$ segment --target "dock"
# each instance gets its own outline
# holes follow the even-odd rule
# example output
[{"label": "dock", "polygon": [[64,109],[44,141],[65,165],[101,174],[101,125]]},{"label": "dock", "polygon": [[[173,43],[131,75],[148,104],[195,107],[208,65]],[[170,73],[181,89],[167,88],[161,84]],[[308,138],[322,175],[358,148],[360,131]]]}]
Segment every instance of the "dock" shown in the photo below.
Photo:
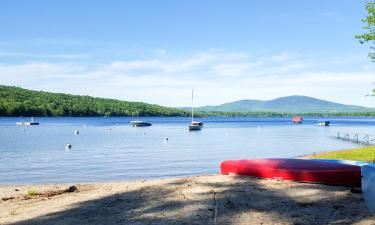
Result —
[{"label": "dock", "polygon": [[358,143],[364,145],[374,145],[375,143],[375,135],[365,134],[361,133],[345,132],[337,132],[337,134],[335,138],[345,141],[353,142]]}]

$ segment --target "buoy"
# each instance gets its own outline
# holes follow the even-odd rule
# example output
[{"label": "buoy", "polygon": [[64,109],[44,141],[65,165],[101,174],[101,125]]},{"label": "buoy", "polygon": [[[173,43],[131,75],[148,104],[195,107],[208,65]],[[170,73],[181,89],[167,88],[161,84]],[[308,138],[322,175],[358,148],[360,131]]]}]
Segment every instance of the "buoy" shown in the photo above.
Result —
[{"label": "buoy", "polygon": [[164,137],[164,141],[167,142],[169,140],[168,137]]},{"label": "buoy", "polygon": [[79,131],[77,130],[76,129],[74,133],[76,134],[79,134]]},{"label": "buoy", "polygon": [[69,143],[68,143],[64,145],[66,146],[64,147],[67,149],[69,149],[73,146]]}]

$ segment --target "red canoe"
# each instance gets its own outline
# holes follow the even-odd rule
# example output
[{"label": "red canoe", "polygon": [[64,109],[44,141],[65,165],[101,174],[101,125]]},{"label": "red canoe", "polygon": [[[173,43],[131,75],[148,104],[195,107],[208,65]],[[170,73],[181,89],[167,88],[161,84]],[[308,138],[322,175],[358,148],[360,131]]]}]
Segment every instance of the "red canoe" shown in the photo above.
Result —
[{"label": "red canoe", "polygon": [[267,178],[296,181],[329,184],[356,187],[360,187],[361,183],[361,167],[352,165],[338,164],[315,160],[295,159],[256,159],[252,160],[227,160],[221,163],[221,173],[225,175],[228,174],[233,174],[250,176],[263,178]]}]

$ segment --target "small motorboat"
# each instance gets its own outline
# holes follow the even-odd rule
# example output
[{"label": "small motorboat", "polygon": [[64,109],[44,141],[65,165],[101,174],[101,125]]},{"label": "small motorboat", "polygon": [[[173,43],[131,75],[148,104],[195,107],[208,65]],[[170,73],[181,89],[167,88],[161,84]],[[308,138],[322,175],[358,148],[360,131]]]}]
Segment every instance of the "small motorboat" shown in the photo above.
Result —
[{"label": "small motorboat", "polygon": [[330,121],[319,121],[318,124],[320,126],[330,126]]},{"label": "small motorboat", "polygon": [[144,127],[151,126],[152,124],[147,122],[141,121],[133,121],[129,122],[131,123],[133,127]]},{"label": "small motorboat", "polygon": [[271,158],[267,159],[239,160],[227,160],[221,163],[221,173],[225,175],[230,174],[242,175],[263,178],[268,178],[282,180],[288,180],[301,182],[316,183],[354,187],[361,187],[361,166],[343,164],[339,163],[326,162],[317,160],[295,159]]},{"label": "small motorboat", "polygon": [[31,117],[31,121],[27,122],[16,122],[16,125],[22,126],[26,126],[39,125],[39,122],[34,121],[33,117]]}]

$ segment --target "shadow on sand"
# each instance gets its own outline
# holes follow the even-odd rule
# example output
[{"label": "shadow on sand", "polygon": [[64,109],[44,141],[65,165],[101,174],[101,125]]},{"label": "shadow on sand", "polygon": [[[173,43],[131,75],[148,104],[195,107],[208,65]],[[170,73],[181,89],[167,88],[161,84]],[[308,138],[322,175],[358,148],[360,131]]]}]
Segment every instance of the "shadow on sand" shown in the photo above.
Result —
[{"label": "shadow on sand", "polygon": [[370,214],[364,203],[361,194],[351,193],[349,188],[342,187],[257,179],[245,177],[212,175],[199,177],[175,179],[159,185],[151,184],[127,192],[125,186],[123,191],[103,198],[77,203],[74,207],[60,212],[54,213],[12,224],[16,225],[49,224],[75,224],[86,225],[126,224],[158,224],[162,225],[175,224],[304,224],[375,224],[375,219]]}]

